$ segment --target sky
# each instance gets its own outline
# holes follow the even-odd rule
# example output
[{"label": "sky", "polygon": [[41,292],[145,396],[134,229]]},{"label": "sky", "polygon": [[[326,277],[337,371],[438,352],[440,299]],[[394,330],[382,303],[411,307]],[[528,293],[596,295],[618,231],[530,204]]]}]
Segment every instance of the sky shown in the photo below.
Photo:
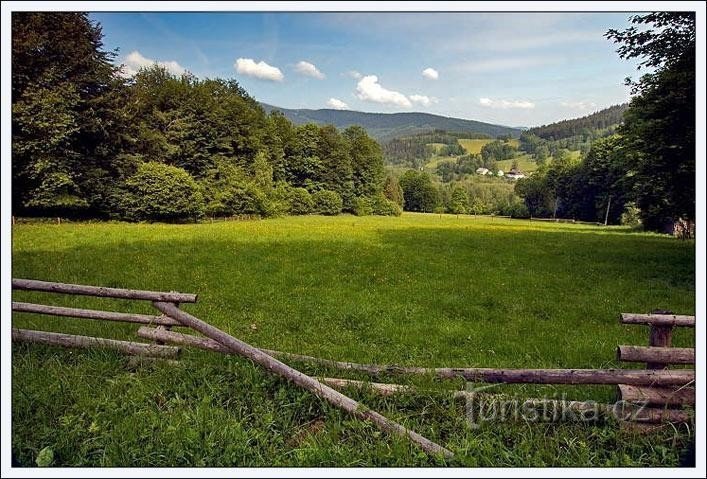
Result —
[{"label": "sky", "polygon": [[286,108],[332,108],[374,112],[423,112],[513,126],[535,126],[584,115],[629,99],[629,88],[623,84],[626,76],[638,76],[634,62],[619,59],[615,45],[602,35],[610,28],[625,29],[631,13],[275,13],[198,13],[93,13],[91,18],[102,23],[105,49],[120,48],[116,62],[123,64],[126,75],[157,62],[177,74],[186,70],[201,78],[235,78],[256,100]]}]

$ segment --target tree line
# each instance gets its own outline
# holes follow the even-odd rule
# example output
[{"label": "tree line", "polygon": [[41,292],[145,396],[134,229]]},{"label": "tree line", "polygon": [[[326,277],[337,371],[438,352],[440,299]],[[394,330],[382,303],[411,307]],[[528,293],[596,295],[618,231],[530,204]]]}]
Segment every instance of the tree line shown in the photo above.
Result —
[{"label": "tree line", "polygon": [[91,21],[85,13],[54,13],[14,13],[12,19],[12,140],[13,210],[14,214],[112,218],[131,220],[188,220],[208,216],[307,214],[337,214],[342,211],[382,214],[400,214],[400,205],[384,195],[385,177],[381,147],[361,127],[353,126],[341,131],[332,126],[303,125],[296,126],[276,111],[267,116],[261,106],[234,80],[200,79],[190,74],[174,75],[158,65],[143,70],[127,79],[113,63],[117,53],[103,50],[101,25]]},{"label": "tree line", "polygon": [[449,183],[437,183],[429,173],[413,170],[408,170],[400,177],[399,182],[404,198],[404,207],[406,211],[437,213],[499,215],[521,218],[529,217],[529,213],[523,201],[514,191],[514,185],[507,182],[495,181],[491,178],[472,177],[465,177]]},{"label": "tree line", "polygon": [[[622,31],[610,30],[606,36],[619,44],[618,53],[623,58],[639,58],[641,67],[653,69],[636,80],[626,79],[634,95],[613,134],[595,140],[580,163],[555,157],[550,167],[542,167],[532,176],[517,183],[516,190],[523,198],[530,213],[537,216],[557,216],[614,223],[639,219],[646,229],[673,233],[676,224],[695,224],[695,16],[689,12],[659,12],[631,17],[632,26]],[[541,141],[534,141],[530,134],[521,139],[524,146],[537,149],[546,145]],[[623,107],[616,106],[608,117],[620,113]],[[557,133],[540,129],[553,139]],[[597,126],[606,129],[607,124],[599,122]]]},{"label": "tree line", "polygon": [[[451,132],[443,130],[432,130],[434,131],[420,133],[413,135],[398,137],[383,143],[383,153],[386,164],[416,168],[423,166],[436,152],[441,156],[457,156],[466,153],[457,140],[466,138],[475,139],[486,139],[491,137],[487,134],[475,132]],[[443,144],[439,150],[430,144]]]}]

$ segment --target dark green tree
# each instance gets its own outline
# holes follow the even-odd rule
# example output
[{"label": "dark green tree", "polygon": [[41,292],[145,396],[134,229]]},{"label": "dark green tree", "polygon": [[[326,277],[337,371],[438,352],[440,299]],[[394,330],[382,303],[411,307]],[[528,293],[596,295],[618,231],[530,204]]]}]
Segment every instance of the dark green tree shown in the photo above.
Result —
[{"label": "dark green tree", "polygon": [[403,189],[404,201],[404,207],[406,211],[433,212],[438,203],[438,192],[432,182],[430,175],[426,173],[413,170],[408,170],[400,178],[400,185]]},{"label": "dark green tree", "polygon": [[695,60],[695,12],[655,12],[631,17],[632,26],[623,31],[609,30],[606,35],[620,46],[617,51],[622,58],[641,58],[639,68],[650,68],[653,72],[642,75],[638,80],[626,79],[635,94],[624,117],[624,123],[619,130],[627,150],[636,200],[645,227],[652,230],[672,231],[672,224],[679,219],[695,221]]},{"label": "dark green tree", "polygon": [[107,195],[106,186],[121,176],[125,158],[118,158],[123,141],[124,119],[121,114],[122,89],[116,68],[111,62],[116,53],[103,51],[101,26],[90,21],[86,13],[44,12],[13,12],[12,17],[12,144],[13,208],[19,212],[74,214],[103,214]]}]

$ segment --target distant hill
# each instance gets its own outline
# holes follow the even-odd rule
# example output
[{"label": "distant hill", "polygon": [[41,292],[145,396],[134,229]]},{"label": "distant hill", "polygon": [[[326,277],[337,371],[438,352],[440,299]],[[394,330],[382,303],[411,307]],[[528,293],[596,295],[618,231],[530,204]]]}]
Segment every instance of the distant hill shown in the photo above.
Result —
[{"label": "distant hill", "polygon": [[279,110],[291,121],[296,124],[314,123],[319,124],[331,124],[339,128],[345,128],[352,125],[359,125],[366,129],[369,134],[378,140],[384,142],[395,138],[440,130],[463,133],[488,135],[492,137],[507,135],[517,139],[520,135],[521,129],[470,120],[467,120],[424,113],[371,113],[345,110],[323,109],[314,110],[308,109],[288,109],[260,103],[267,113],[273,110]]},{"label": "distant hill", "polygon": [[547,125],[531,128],[526,131],[546,140],[553,141],[587,134],[594,131],[610,129],[622,122],[624,113],[628,108],[628,104],[615,105],[580,118],[570,119],[561,121]]}]

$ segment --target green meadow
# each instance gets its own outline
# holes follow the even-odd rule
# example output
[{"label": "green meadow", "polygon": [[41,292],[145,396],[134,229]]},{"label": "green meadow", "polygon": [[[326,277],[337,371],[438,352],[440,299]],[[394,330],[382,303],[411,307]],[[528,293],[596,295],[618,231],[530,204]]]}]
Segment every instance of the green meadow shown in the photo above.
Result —
[{"label": "green meadow", "polygon": [[[695,289],[694,242],[617,227],[545,223],[482,217],[404,213],[402,217],[309,216],[193,224],[62,223],[19,223],[13,227],[12,277],[107,286],[198,293],[198,302],[182,308],[243,340],[260,347],[354,362],[423,366],[620,368],[614,354],[617,344],[647,345],[647,327],[619,325],[618,313],[668,309],[681,314],[694,314]],[[456,452],[454,459],[430,458],[404,440],[390,437],[237,357],[185,350],[179,364],[128,368],[125,358],[114,352],[69,350],[33,345],[13,345],[12,461],[33,467],[41,450],[52,450],[51,465],[72,466],[427,466],[677,466],[681,449],[692,436],[689,430],[671,429],[652,435],[624,432],[612,421],[557,423],[492,423],[474,427],[465,418],[465,404],[452,398],[449,390],[465,388],[463,382],[389,376],[375,380],[418,385],[418,393],[381,398],[369,391],[346,390],[354,398]],[[134,340],[137,326],[15,313],[12,326]],[[13,300],[121,311],[152,312],[146,303],[14,291]],[[613,387],[497,386],[494,390],[522,397],[548,396],[608,402],[614,398]],[[311,375],[370,379],[363,375],[294,364]],[[694,346],[692,331],[679,331],[673,340],[676,346]]]},{"label": "green meadow", "polygon": [[[458,141],[461,146],[465,149],[467,154],[480,154],[482,147],[488,143],[495,141],[494,139],[459,139]],[[509,141],[511,145],[517,148],[519,147],[520,143],[518,139],[510,139]]]}]

